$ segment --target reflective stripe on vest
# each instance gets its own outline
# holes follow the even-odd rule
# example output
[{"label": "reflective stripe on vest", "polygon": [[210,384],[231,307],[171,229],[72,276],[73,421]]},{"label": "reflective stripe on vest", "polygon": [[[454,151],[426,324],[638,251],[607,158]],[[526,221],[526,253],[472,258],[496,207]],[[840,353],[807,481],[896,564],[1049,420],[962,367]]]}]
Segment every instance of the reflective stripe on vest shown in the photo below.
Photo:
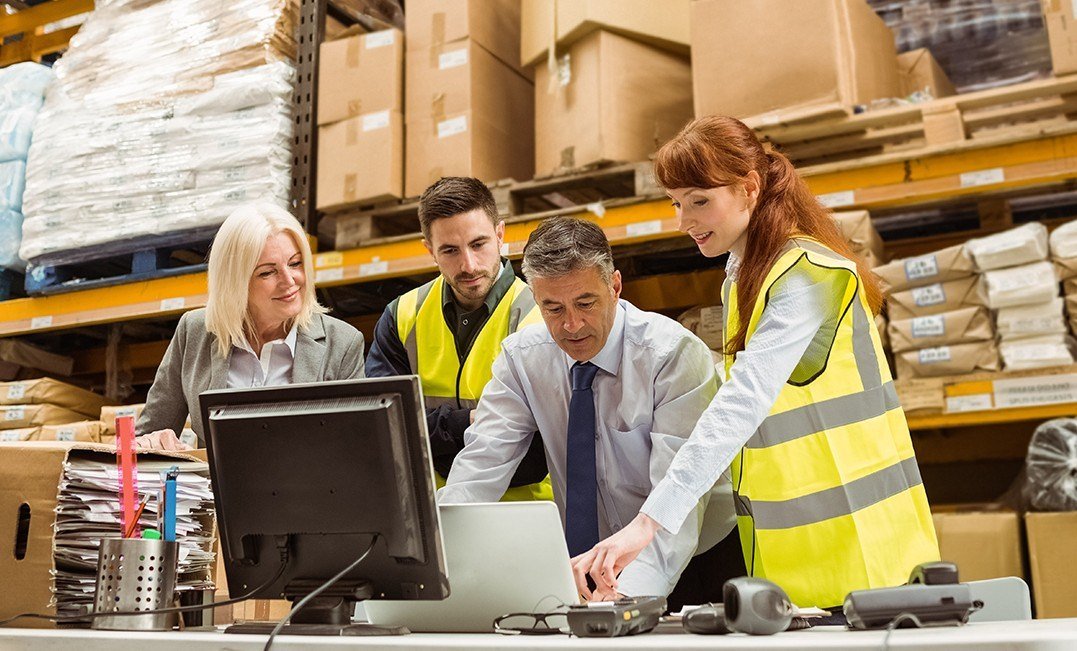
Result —
[{"label": "reflective stripe on vest", "polygon": [[[915,564],[938,559],[937,543],[910,436],[882,350],[855,265],[816,241],[798,238],[790,242],[764,280],[746,330],[748,342],[756,331],[772,287],[795,267],[828,286],[842,311],[836,324],[824,324],[815,337],[833,336],[813,343],[819,359],[802,359],[765,419],[733,463],[734,499],[747,564],[753,575],[768,578],[782,586],[798,606],[839,606],[849,591],[903,584]],[[738,326],[736,283],[729,278],[723,288],[727,333],[735,333]],[[736,360],[726,355],[726,379]],[[821,368],[808,367],[808,363],[821,363]],[[844,271],[836,277],[830,270]]]},{"label": "reflective stripe on vest", "polygon": [[[405,348],[411,372],[420,377],[426,408],[437,408],[446,404],[455,409],[472,409],[477,406],[483,389],[492,376],[492,364],[500,352],[503,339],[521,327],[542,321],[530,289],[523,281],[517,278],[477,334],[461,367],[454,336],[445,321],[441,298],[445,289],[444,277],[439,277],[401,296],[397,304],[397,333]],[[552,487],[548,478],[540,483],[508,489],[503,500],[552,500]],[[438,487],[444,485],[443,478],[437,477]]]}]

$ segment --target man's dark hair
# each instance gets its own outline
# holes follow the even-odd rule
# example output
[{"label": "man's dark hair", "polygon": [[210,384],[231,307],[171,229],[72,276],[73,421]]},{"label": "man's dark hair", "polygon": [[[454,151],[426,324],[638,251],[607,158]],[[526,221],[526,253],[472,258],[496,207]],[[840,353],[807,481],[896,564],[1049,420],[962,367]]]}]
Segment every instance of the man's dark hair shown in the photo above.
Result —
[{"label": "man's dark hair", "polygon": [[419,199],[418,216],[423,237],[429,239],[429,227],[433,221],[480,209],[487,215],[495,226],[501,219],[494,198],[488,187],[478,179],[470,177],[443,177],[427,188]]}]

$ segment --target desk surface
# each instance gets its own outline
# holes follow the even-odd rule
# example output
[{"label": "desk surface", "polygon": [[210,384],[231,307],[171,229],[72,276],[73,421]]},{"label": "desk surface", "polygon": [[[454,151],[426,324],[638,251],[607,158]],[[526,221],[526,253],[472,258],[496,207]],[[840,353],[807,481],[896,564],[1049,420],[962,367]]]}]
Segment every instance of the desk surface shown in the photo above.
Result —
[{"label": "desk surface", "polygon": [[[273,647],[281,651],[350,648],[377,650],[426,649],[509,649],[516,651],[559,649],[791,649],[860,649],[876,651],[883,648],[885,632],[848,631],[834,627],[821,627],[805,631],[790,632],[768,637],[731,636],[701,636],[673,633],[653,633],[636,637],[611,639],[555,637],[528,637],[495,635],[423,634],[395,637],[347,638],[280,637]],[[265,637],[197,632],[143,633],[78,630],[0,629],[0,650],[31,648],[55,651],[117,651],[151,649],[155,651],[206,651],[224,649],[231,651],[255,651],[263,648]],[[1072,651],[1077,648],[1077,618],[972,624],[967,626],[929,629],[905,629],[892,632],[888,649],[971,649],[990,651],[1040,650],[1045,651]]]}]

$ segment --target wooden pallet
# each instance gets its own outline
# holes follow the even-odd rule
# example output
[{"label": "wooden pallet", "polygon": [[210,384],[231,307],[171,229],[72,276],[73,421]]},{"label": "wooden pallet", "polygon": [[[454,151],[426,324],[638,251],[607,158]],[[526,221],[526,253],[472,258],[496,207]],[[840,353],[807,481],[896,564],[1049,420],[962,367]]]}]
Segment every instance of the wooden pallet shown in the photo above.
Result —
[{"label": "wooden pallet", "polygon": [[941,98],[925,103],[857,113],[848,108],[826,107],[777,112],[744,120],[762,137],[774,145],[801,167],[899,153],[915,159],[920,153],[943,146],[974,140],[997,138],[1005,133],[1032,138],[1051,128],[1077,121],[1077,74],[1017,84],[1007,87]]},{"label": "wooden pallet", "polygon": [[[589,209],[599,210],[609,202],[653,198],[662,194],[654,182],[652,164],[640,163],[613,165],[524,182],[505,180],[489,184],[501,214],[508,222],[574,213]],[[401,202],[324,216],[319,223],[318,237],[321,250],[344,250],[366,245],[381,243],[404,237],[413,237],[420,233],[417,198]]]},{"label": "wooden pallet", "polygon": [[28,265],[24,285],[27,294],[32,296],[45,295],[204,271],[209,250],[216,228],[187,231],[112,243],[56,255],[63,257],[41,258]]}]

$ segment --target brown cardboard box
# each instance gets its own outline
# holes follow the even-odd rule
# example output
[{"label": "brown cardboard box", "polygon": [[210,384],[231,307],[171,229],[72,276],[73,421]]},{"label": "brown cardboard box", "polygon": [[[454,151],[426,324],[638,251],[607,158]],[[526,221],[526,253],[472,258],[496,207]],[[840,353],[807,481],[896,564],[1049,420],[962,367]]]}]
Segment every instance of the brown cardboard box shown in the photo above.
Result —
[{"label": "brown cardboard box", "polygon": [[339,210],[362,204],[403,198],[404,150],[403,116],[398,112],[385,110],[351,118],[319,128],[317,180],[317,209],[322,211]]},{"label": "brown cardboard box", "polygon": [[902,379],[924,377],[934,377],[965,374],[983,371],[997,371],[1000,367],[999,349],[994,341],[982,341],[908,351],[894,354],[897,376]]},{"label": "brown cardboard box", "polygon": [[1034,601],[1038,618],[1077,617],[1077,565],[1074,561],[1073,546],[1077,536],[1077,511],[1056,513],[1027,513],[1025,518]]},{"label": "brown cardboard box", "polygon": [[897,58],[903,96],[908,96],[916,92],[928,91],[933,98],[949,97],[956,94],[955,88],[928,49],[921,48],[899,54]]},{"label": "brown cardboard box", "polygon": [[0,380],[14,380],[23,368],[36,369],[50,374],[68,376],[73,372],[74,362],[72,357],[51,353],[31,344],[19,340],[5,339],[0,341]]},{"label": "brown cardboard box", "polygon": [[1054,73],[1059,76],[1077,71],[1077,20],[1073,3],[1065,0],[1041,0],[1044,18],[1049,40]]},{"label": "brown cardboard box", "polygon": [[524,66],[540,62],[548,55],[549,47],[554,40],[551,27],[556,23],[556,55],[564,54],[559,48],[569,46],[596,30],[607,30],[684,56],[690,52],[689,7],[691,3],[687,0],[665,0],[661,3],[650,0],[523,0],[521,16],[521,36],[520,59]]},{"label": "brown cardboard box", "polygon": [[530,79],[530,70],[521,64],[519,55],[521,22],[520,0],[408,0],[405,25],[407,41],[408,58],[425,55],[430,49],[465,39],[471,39],[480,45],[503,63]]},{"label": "brown cardboard box", "polygon": [[896,353],[939,346],[993,340],[995,333],[990,314],[984,307],[969,307],[945,313],[889,322],[889,337],[892,351]]},{"label": "brown cardboard box", "polygon": [[622,298],[645,310],[652,311],[681,310],[700,304],[713,305],[721,302],[721,289],[725,276],[724,268],[712,268],[701,271],[675,274],[663,274],[624,280],[622,284]]},{"label": "brown cardboard box", "polygon": [[973,263],[963,245],[956,245],[935,252],[919,256],[894,260],[873,270],[889,292],[897,292],[916,287],[969,277],[975,273]]},{"label": "brown cardboard box", "polygon": [[325,42],[320,46],[318,108],[318,125],[325,125],[364,114],[387,110],[403,112],[404,62],[403,32],[391,29],[372,33],[354,35],[338,40]]},{"label": "brown cardboard box", "polygon": [[870,267],[874,268],[881,264],[884,257],[884,245],[871,220],[870,213],[864,210],[835,212],[833,216],[843,236],[850,244],[853,252],[863,257]]},{"label": "brown cardboard box", "polygon": [[663,143],[674,136],[692,117],[691,67],[688,59],[606,31],[596,31],[570,46],[558,69],[557,80],[551,84],[548,67],[537,65],[535,101],[535,172],[539,177],[607,161],[629,162],[644,161]]},{"label": "brown cardboard box", "polygon": [[0,442],[14,442],[35,440],[40,431],[41,427],[31,427],[29,428],[22,428],[16,429],[0,430]]},{"label": "brown cardboard box", "polygon": [[48,425],[41,427],[37,436],[31,440],[48,441],[56,441],[101,442],[101,436],[103,429],[103,424],[99,421],[83,421],[59,425]]},{"label": "brown cardboard box", "polygon": [[131,404],[133,405],[110,406],[102,407],[100,414],[100,420],[103,425],[103,434],[108,434],[113,435],[117,434],[116,425],[116,419],[120,416],[133,416],[135,420],[136,424],[145,406],[144,404]]},{"label": "brown cardboard box", "polygon": [[678,316],[678,321],[699,338],[713,351],[721,351],[723,344],[724,323],[723,318],[723,305],[705,306],[692,308]]},{"label": "brown cardboard box", "polygon": [[966,307],[985,306],[985,300],[982,294],[978,275],[965,278],[913,288],[892,294],[887,298],[888,316],[891,320],[902,320],[954,311]]},{"label": "brown cardboard box", "polygon": [[1073,278],[1077,278],[1077,257],[1061,258],[1051,258],[1060,281],[1065,281]]},{"label": "brown cardboard box", "polygon": [[50,404],[89,416],[96,417],[104,406],[111,402],[105,397],[87,390],[50,378],[0,383],[0,405]]},{"label": "brown cardboard box", "polygon": [[832,105],[847,107],[897,95],[901,93],[893,34],[864,0],[748,0],[736,3],[725,0],[696,0],[691,3],[691,34],[696,116],[725,115],[742,118],[783,110]]},{"label": "brown cardboard box", "polygon": [[11,405],[0,407],[0,430],[14,429],[71,423],[86,418],[83,414],[49,404],[32,404],[30,405]]},{"label": "brown cardboard box", "polygon": [[972,581],[1013,576],[1023,578],[1021,529],[1019,514],[1011,511],[985,512],[960,512],[932,513],[942,560],[957,563],[960,581]]},{"label": "brown cardboard box", "polygon": [[[114,460],[114,449],[93,443],[42,442],[33,441],[18,443],[0,443],[0,513],[7,514],[0,521],[0,545],[11,546],[0,550],[0,574],[4,585],[18,588],[0,590],[0,619],[26,612],[55,614],[55,604],[50,604],[52,596],[50,572],[54,570],[53,539],[59,483],[65,463],[70,455],[89,455],[106,460]],[[188,454],[161,451],[150,456],[187,460],[199,460]],[[26,627],[53,627],[50,623],[34,620],[19,620],[16,625]],[[16,516],[28,508],[28,523]]]}]

